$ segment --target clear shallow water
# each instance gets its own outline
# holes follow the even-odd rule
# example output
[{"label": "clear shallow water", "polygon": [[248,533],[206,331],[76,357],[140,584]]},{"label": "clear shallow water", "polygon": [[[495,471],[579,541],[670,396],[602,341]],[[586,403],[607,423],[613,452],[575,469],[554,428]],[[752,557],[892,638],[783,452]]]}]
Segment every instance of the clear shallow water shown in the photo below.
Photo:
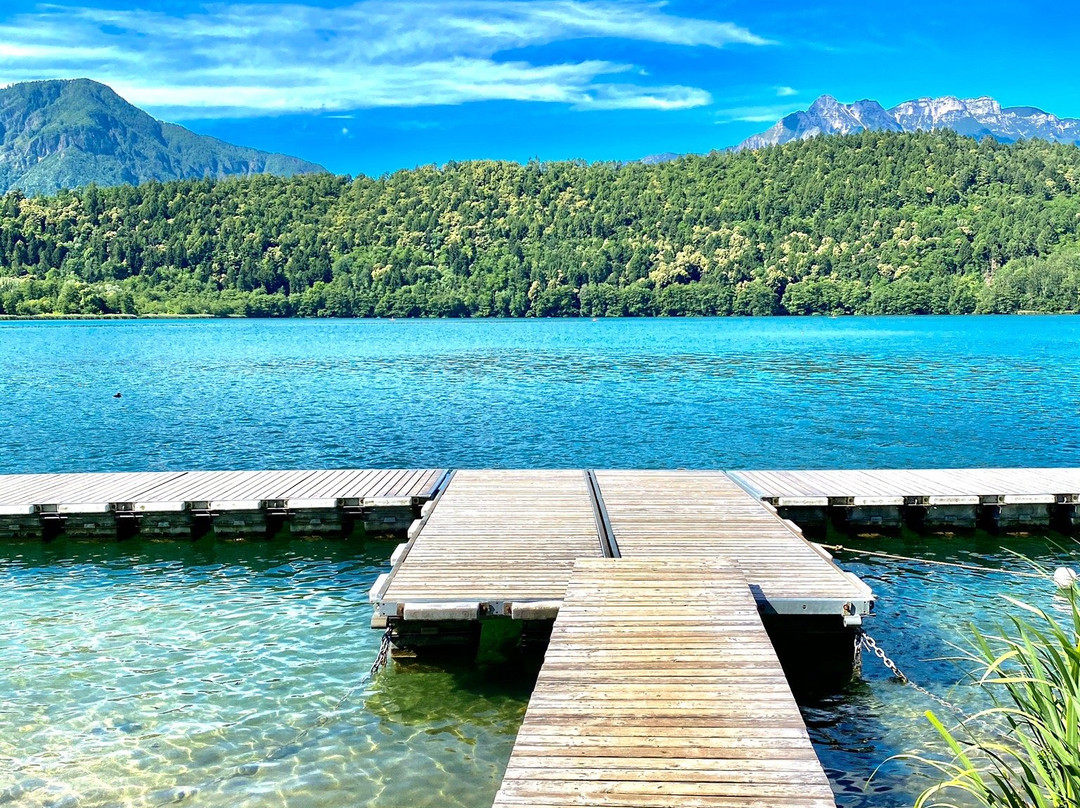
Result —
[{"label": "clear shallow water", "polygon": [[874,467],[962,465],[1080,465],[1080,317],[971,317],[457,321],[183,321],[0,323],[0,472],[366,466],[551,467]]},{"label": "clear shallow water", "polygon": [[209,538],[195,544],[163,543],[12,545],[0,547],[6,561],[0,568],[4,605],[0,620],[0,693],[0,806],[156,806],[179,802],[194,806],[295,806],[302,808],[361,806],[464,808],[491,804],[528,699],[536,670],[493,665],[456,668],[394,667],[367,683],[363,679],[376,655],[380,633],[372,631],[366,593],[384,566],[389,546],[338,542],[219,543]]},{"label": "clear shallow water", "polygon": [[[0,323],[0,472],[362,466],[828,467],[982,465],[1080,465],[1080,319],[1064,317],[745,320],[390,322],[263,321]],[[452,806],[488,808],[509,754],[535,672],[500,666],[396,670],[362,684],[378,643],[365,596],[391,548],[343,542],[215,543],[0,545],[0,694],[0,806],[157,806],[178,799],[192,806]],[[1050,606],[1048,586],[999,573],[984,575],[851,556],[840,560],[876,588],[880,612],[868,628],[915,680],[967,708],[980,702],[946,657],[970,620],[988,627],[1002,612],[1002,592]],[[888,763],[865,791],[866,778],[890,755],[926,745],[935,736],[921,715],[934,704],[868,663],[862,682],[803,708],[842,808],[909,806],[924,781],[906,764]],[[1003,543],[1054,566],[1063,553],[1043,540],[981,538],[874,540],[873,547],[1017,567]]]},{"label": "clear shallow water", "polygon": [[[905,561],[874,559],[854,553],[837,553],[837,561],[868,583],[878,596],[876,614],[864,627],[912,680],[970,715],[991,706],[983,691],[965,678],[970,665],[957,659],[967,646],[971,625],[988,632],[1006,624],[1010,613],[1023,613],[1003,599],[1006,595],[1044,609],[1069,622],[1067,606],[1056,594],[1051,581],[1008,574],[1012,571],[1033,572],[1031,561],[1051,570],[1060,565],[1080,568],[1080,545],[1072,538],[1054,535],[1044,537],[992,536],[981,533],[971,537],[918,537],[860,539],[832,537],[846,545],[923,559],[960,562],[988,568],[986,574]],[[931,709],[950,727],[960,718],[910,687],[897,682],[875,657],[864,652],[862,676],[843,692],[801,706],[817,752],[832,782],[840,808],[898,808],[912,805],[919,792],[932,783],[928,772],[908,761],[885,762],[896,754],[928,751],[941,760],[948,757],[924,713]]]},{"label": "clear shallow water", "polygon": [[[5,602],[0,617],[0,805],[98,808],[165,805],[330,808],[375,805],[391,808],[488,808],[496,791],[535,679],[535,666],[504,663],[451,666],[392,666],[370,682],[363,678],[377,652],[379,633],[370,629],[366,593],[385,563],[390,545],[354,541],[289,541],[226,543],[207,538],[195,543],[164,542],[0,544],[0,586]],[[844,555],[844,566],[862,576],[879,593],[879,609],[867,628],[914,680],[971,713],[985,706],[979,689],[961,683],[963,669],[947,659],[971,622],[988,629],[1003,617],[1003,592],[1052,609],[1054,597],[1046,583],[999,572],[976,574],[938,567]],[[873,770],[897,753],[936,747],[935,734],[922,713],[940,706],[898,682],[869,657],[861,679],[841,693],[803,703],[804,717],[842,808],[909,807],[927,776],[908,762],[887,762],[868,785]],[[994,568],[1028,570],[995,536],[955,539],[910,537],[845,543],[921,557],[958,560]],[[1008,546],[1050,566],[1067,561],[1076,543],[1058,538],[1008,538]]]}]

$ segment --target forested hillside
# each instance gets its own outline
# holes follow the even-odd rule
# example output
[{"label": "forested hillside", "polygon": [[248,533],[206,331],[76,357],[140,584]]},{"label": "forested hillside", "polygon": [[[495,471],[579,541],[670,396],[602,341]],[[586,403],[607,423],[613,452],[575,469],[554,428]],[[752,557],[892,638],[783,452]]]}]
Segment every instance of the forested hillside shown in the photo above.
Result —
[{"label": "forested hillside", "polygon": [[43,199],[11,193],[0,200],[0,308],[7,314],[124,312],[326,316],[549,316],[1075,311],[1080,308],[1080,148],[1034,141],[1008,145],[946,133],[863,133],[732,154],[714,154],[653,165],[473,162],[399,172],[380,179],[313,176],[182,182],[66,192]]}]

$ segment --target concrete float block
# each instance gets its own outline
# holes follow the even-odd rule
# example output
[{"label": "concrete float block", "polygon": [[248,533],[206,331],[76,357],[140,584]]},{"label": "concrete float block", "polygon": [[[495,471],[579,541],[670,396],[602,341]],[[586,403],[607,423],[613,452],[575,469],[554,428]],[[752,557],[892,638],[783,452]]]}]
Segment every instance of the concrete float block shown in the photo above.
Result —
[{"label": "concrete float block", "polygon": [[[269,534],[270,524],[266,512],[260,508],[237,507],[221,509],[218,502],[214,502],[212,506],[212,526],[215,533],[219,538],[230,539],[263,538]],[[230,505],[239,503],[220,503]]]},{"label": "concrete float block", "polygon": [[352,521],[348,514],[342,509],[334,507],[332,508],[293,510],[289,511],[288,521],[292,535],[300,537],[307,536],[317,537],[324,536],[340,536],[347,532],[352,527]]},{"label": "concrete float block", "polygon": [[855,504],[838,508],[844,525],[851,529],[899,530],[903,523],[902,514],[902,497],[899,503],[880,504],[872,503]]},{"label": "concrete float block", "polygon": [[409,544],[405,543],[397,545],[397,546],[391,555],[390,562],[391,567],[397,567],[404,559],[408,551]]},{"label": "concrete float block", "polygon": [[389,582],[390,577],[390,573],[383,573],[377,577],[369,593],[369,603],[376,603],[380,601]]},{"label": "concrete float block", "polygon": [[511,607],[511,618],[517,620],[554,620],[558,615],[562,601],[534,601],[533,602],[513,603]]},{"label": "concrete float block", "polygon": [[363,525],[366,533],[375,536],[404,536],[415,520],[414,510],[410,504],[408,507],[402,506],[383,506],[366,508],[363,517]]},{"label": "concrete float block", "polygon": [[1003,529],[1031,527],[1049,527],[1051,520],[1052,503],[1043,501],[1016,501],[1020,497],[1005,497],[1002,504],[998,506],[996,522],[998,528]]},{"label": "concrete float block", "polygon": [[480,602],[440,602],[438,603],[405,603],[402,615],[405,621],[474,621],[479,619]]},{"label": "concrete float block", "polygon": [[62,532],[69,537],[76,539],[109,540],[116,539],[118,535],[118,529],[116,517],[112,512],[98,513],[87,513],[79,512],[68,515],[63,523]]},{"label": "concrete float block", "polygon": [[192,515],[186,511],[173,513],[165,512],[154,512],[138,515],[138,535],[149,538],[169,538],[184,539],[193,537],[194,520]]},{"label": "concrete float block", "polygon": [[0,539],[7,540],[40,540],[44,538],[44,529],[40,518],[35,514],[19,515],[7,514],[0,516]]},{"label": "concrete float block", "polygon": [[978,520],[978,504],[932,504],[926,507],[923,522],[924,526],[929,529],[942,528],[965,529],[974,529]]}]

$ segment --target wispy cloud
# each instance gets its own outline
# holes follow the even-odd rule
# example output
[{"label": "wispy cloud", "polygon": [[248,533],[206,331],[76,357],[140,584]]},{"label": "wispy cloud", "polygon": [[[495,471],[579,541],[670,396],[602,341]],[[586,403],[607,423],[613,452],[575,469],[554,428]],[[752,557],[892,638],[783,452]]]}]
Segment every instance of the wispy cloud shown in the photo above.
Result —
[{"label": "wispy cloud", "polygon": [[584,109],[678,109],[710,104],[711,96],[703,89],[665,83],[634,64],[597,58],[545,62],[543,45],[586,39],[628,40],[683,47],[764,46],[770,41],[734,23],[679,16],[658,3],[631,0],[463,0],[451,3],[428,0],[369,0],[338,8],[324,8],[299,4],[203,6],[187,14],[84,6],[45,5],[0,24],[0,82],[80,75],[104,81],[135,103],[181,118],[223,114],[255,115],[308,110],[344,111],[368,107],[439,105],[494,100],[561,103]]},{"label": "wispy cloud", "polygon": [[778,86],[776,89],[776,93],[777,97],[789,97],[798,95],[798,90],[789,86]]},{"label": "wispy cloud", "polygon": [[798,104],[786,104],[734,107],[717,111],[717,123],[745,122],[766,123],[773,123],[783,117],[796,111],[800,108]]}]

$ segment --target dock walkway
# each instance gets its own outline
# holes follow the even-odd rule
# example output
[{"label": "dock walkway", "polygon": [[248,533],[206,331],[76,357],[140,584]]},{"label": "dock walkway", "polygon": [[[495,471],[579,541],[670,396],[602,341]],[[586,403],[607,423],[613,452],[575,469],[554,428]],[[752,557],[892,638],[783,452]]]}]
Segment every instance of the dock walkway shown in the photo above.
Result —
[{"label": "dock walkway", "polygon": [[732,564],[719,560],[640,558],[580,560],[574,568],[539,676],[494,806],[548,808],[586,805],[709,808],[772,806],[779,808],[834,808],[834,798],[743,575]]},{"label": "dock walkway", "polygon": [[624,559],[654,554],[701,560],[725,558],[738,565],[763,612],[778,614],[844,614],[846,604],[855,604],[850,614],[866,614],[872,591],[857,578],[840,570],[823,550],[804,540],[796,530],[720,471],[596,471],[596,475],[617,544]]},{"label": "dock walkway", "polygon": [[381,602],[394,605],[386,614],[406,619],[474,619],[486,615],[524,616],[520,609],[527,604],[551,619],[563,595],[576,559],[603,555],[585,476],[579,471],[551,470],[506,471],[462,470],[456,471],[399,556],[400,561],[376,588]]},{"label": "dock walkway", "polygon": [[127,526],[153,538],[167,536],[189,538],[212,526],[223,537],[261,536],[273,527],[273,519],[289,521],[297,533],[329,535],[345,531],[358,516],[371,531],[407,529],[420,506],[435,495],[446,472],[440,469],[342,469],[332,470],[195,471],[128,473],[81,473],[0,475],[0,538],[41,538],[54,529],[87,538],[115,538]]},{"label": "dock walkway", "polygon": [[905,523],[917,528],[946,529],[1053,527],[1068,532],[1080,526],[1080,468],[971,468],[967,469],[806,470],[741,471],[731,473],[732,478],[757,497],[795,519],[805,527],[825,529],[829,520],[841,526],[900,529]]},{"label": "dock walkway", "polygon": [[855,624],[872,609],[873,594],[864,583],[840,570],[828,555],[805,540],[794,525],[779,518],[772,508],[755,499],[721,472],[536,470],[520,471],[456,471],[421,521],[410,532],[410,541],[394,554],[392,569],[371,590],[378,620],[473,620],[500,615],[522,619],[554,619],[577,559],[616,554],[626,558],[662,554],[691,560],[726,558],[740,567],[761,609],[768,614],[824,615],[849,618]]},{"label": "dock walkway", "polygon": [[828,505],[830,500],[850,500],[850,504],[905,504],[905,500],[915,500],[911,504],[1066,504],[1080,502],[1080,469],[1056,468],[971,468],[963,469],[813,470],[742,471],[731,474],[757,495],[778,505]]}]

